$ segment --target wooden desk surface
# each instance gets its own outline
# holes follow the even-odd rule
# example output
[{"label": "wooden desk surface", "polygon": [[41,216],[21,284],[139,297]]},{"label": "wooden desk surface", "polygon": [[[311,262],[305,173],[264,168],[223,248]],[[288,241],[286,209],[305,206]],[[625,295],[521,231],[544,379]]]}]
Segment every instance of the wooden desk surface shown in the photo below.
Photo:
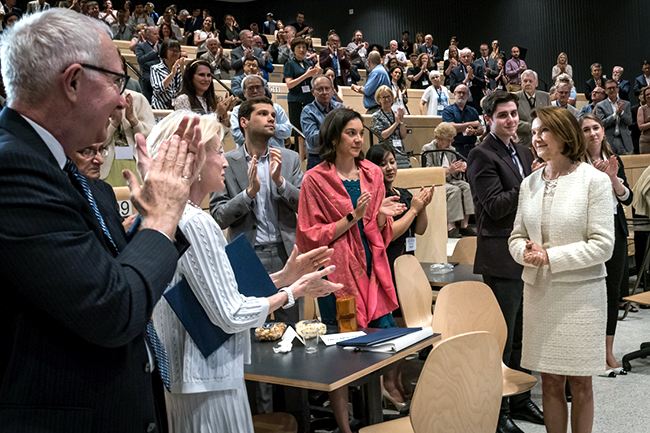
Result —
[{"label": "wooden desk surface", "polygon": [[[295,339],[292,351],[286,354],[275,354],[272,349],[278,342],[260,342],[252,338],[251,345],[251,364],[245,366],[245,379],[254,381],[271,383],[280,385],[324,391],[332,391],[366,376],[405,357],[439,341],[440,335],[430,337],[395,354],[370,352],[354,352],[335,345],[327,347],[320,341],[317,352],[312,354],[305,353],[303,345]],[[378,331],[371,329],[359,329],[368,333]]]},{"label": "wooden desk surface", "polygon": [[476,281],[483,282],[483,279],[481,275],[474,274],[473,269],[473,265],[465,264],[461,264],[454,266],[454,271],[444,274],[434,274],[429,270],[432,263],[422,262],[420,263],[432,287],[442,287],[453,282],[466,281]]}]

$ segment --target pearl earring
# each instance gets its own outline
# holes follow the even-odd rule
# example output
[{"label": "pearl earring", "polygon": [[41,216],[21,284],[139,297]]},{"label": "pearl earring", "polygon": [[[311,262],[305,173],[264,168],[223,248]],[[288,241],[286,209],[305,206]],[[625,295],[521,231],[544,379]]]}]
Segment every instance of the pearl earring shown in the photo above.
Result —
[{"label": "pearl earring", "polygon": [[200,183],[201,179],[201,175],[199,172],[198,176],[198,180]]}]

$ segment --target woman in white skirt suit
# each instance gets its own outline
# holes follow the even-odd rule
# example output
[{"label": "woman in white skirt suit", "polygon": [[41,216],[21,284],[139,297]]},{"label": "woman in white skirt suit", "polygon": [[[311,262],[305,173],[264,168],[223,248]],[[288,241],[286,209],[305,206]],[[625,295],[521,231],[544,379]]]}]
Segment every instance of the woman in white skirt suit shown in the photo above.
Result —
[{"label": "woman in white skirt suit", "polygon": [[[209,192],[224,189],[224,170],[228,165],[222,150],[220,136],[223,130],[215,115],[204,115],[197,123],[205,143],[205,165],[189,181],[189,200],[178,226],[191,245],[179,260],[171,286],[185,278],[197,299],[212,322],[233,336],[208,357],[204,357],[164,298],[156,305],[153,316],[155,328],[168,354],[171,391],[165,393],[170,433],[253,433],[253,425],[244,382],[244,363],[250,363],[250,328],[260,326],[264,323],[266,316],[291,300],[306,295],[317,297],[325,295],[343,286],[321,279],[333,271],[333,265],[315,273],[320,267],[329,263],[333,251],[323,247],[299,256],[294,250],[284,269],[270,276],[276,286],[285,290],[266,298],[246,297],[239,292],[229,260],[225,252],[226,240],[212,216],[202,210],[200,205]],[[191,112],[176,111],[155,126],[147,140],[148,153],[152,158],[168,139],[178,139],[175,129],[184,130]]]},{"label": "woman in white skirt suit", "polygon": [[510,253],[517,262],[523,265],[524,297],[522,367],[541,372],[545,426],[549,433],[567,432],[568,410],[565,394],[565,381],[569,381],[572,394],[571,423],[573,433],[591,432],[593,423],[593,393],[591,376],[604,372],[606,307],[605,262],[611,257],[614,243],[614,222],[611,210],[611,183],[607,175],[581,161],[586,152],[586,142],[576,119],[568,110],[556,106],[536,110],[532,117],[533,147],[545,165],[522,182],[519,195],[519,205],[513,231],[509,240]]}]

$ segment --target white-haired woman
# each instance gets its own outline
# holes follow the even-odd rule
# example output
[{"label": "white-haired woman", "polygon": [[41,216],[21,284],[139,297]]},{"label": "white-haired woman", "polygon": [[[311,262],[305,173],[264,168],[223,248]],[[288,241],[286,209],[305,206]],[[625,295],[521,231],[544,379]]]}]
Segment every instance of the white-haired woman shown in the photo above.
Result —
[{"label": "white-haired woman", "polygon": [[426,107],[426,115],[433,116],[441,116],[445,107],[449,106],[449,92],[447,88],[441,84],[441,75],[439,71],[435,70],[429,73],[429,77],[431,84],[425,91],[421,97],[419,110],[421,115],[425,115],[425,105]]},{"label": "white-haired woman", "polygon": [[[339,289],[341,285],[328,282],[320,277],[333,272],[333,266],[314,272],[328,262],[333,251],[324,246],[298,257],[295,249],[285,268],[271,277],[277,287],[285,289],[267,298],[247,297],[239,293],[232,269],[225,251],[226,241],[221,230],[212,217],[200,208],[200,204],[209,193],[224,188],[224,170],[228,165],[221,146],[222,127],[213,115],[200,116],[199,126],[205,146],[205,165],[191,181],[190,194],[179,227],[191,245],[179,260],[171,286],[185,278],[197,299],[212,322],[233,336],[208,357],[204,357],[165,299],[161,300],[154,310],[154,324],[168,354],[171,392],[165,394],[170,432],[254,432],[243,376],[243,365],[250,362],[250,340],[249,329],[263,324],[267,315],[286,304],[292,295],[295,299],[306,294],[317,297]],[[175,111],[155,126],[147,140],[147,147],[150,158],[155,156],[162,141],[172,136],[183,118],[192,112]]]}]

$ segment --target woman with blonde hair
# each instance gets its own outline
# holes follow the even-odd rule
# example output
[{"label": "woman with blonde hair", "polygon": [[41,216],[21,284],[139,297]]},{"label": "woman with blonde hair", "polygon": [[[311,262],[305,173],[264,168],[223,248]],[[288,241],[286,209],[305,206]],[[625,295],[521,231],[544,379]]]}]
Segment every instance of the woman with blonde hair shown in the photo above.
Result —
[{"label": "woman with blonde hair", "polygon": [[[224,171],[228,165],[221,146],[222,127],[214,115],[202,115],[198,125],[205,148],[205,165],[191,180],[189,199],[178,226],[191,245],[179,260],[170,288],[185,280],[212,323],[231,335],[217,350],[205,358],[164,297],[156,305],[153,316],[155,327],[168,355],[171,392],[165,394],[170,433],[182,433],[194,431],[209,432],[253,433],[253,425],[244,382],[244,363],[250,363],[250,328],[262,326],[268,314],[294,299],[306,295],[319,297],[340,289],[341,285],[327,282],[321,278],[335,270],[331,266],[317,272],[322,265],[328,266],[333,251],[324,246],[299,256],[295,248],[284,269],[270,276],[277,288],[284,288],[274,295],[264,298],[243,296],[239,291],[225,248],[227,243],[220,228],[212,217],[201,209],[200,205],[210,192],[224,189]],[[147,140],[148,157],[155,157],[162,142],[172,136],[174,132],[192,113],[188,111],[175,111],[155,126]],[[244,102],[239,114],[246,110]]]},{"label": "woman with blonde hair", "polygon": [[550,106],[532,112],[532,142],[537,155],[547,163],[522,181],[520,186],[517,212],[509,242],[510,253],[516,262],[524,266],[522,277],[524,284],[522,367],[541,372],[544,419],[547,433],[566,432],[569,414],[565,391],[566,382],[569,382],[572,396],[571,409],[571,431],[575,433],[592,432],[594,413],[592,376],[604,373],[607,298],[605,262],[611,258],[614,245],[614,215],[612,211],[612,183],[606,174],[584,162],[587,148],[584,135],[575,117],[566,109]]},{"label": "woman with blonde hair", "polygon": [[557,64],[553,66],[552,71],[552,80],[555,81],[557,77],[561,74],[568,74],[572,79],[572,67],[568,63],[568,59],[566,53],[562,52],[558,55]]}]

